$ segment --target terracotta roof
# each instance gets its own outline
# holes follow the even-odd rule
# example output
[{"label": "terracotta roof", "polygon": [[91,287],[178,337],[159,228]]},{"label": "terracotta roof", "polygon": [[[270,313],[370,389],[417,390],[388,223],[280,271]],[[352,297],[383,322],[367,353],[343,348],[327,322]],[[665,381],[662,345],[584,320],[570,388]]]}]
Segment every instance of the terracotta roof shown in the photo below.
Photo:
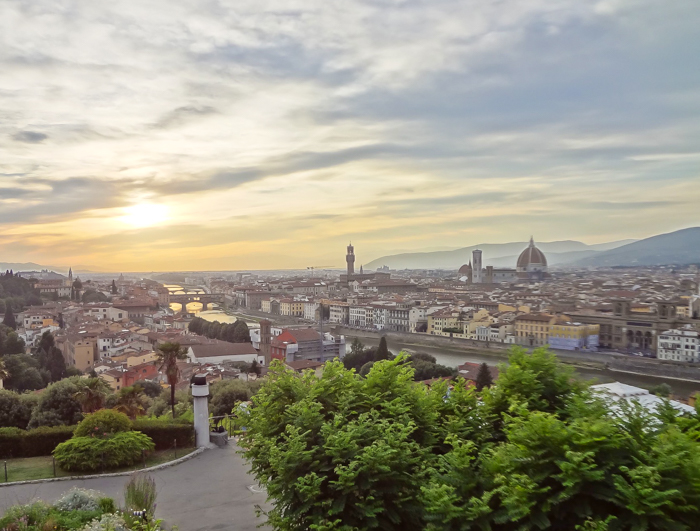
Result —
[{"label": "terracotta roof", "polygon": [[313,329],[310,328],[306,329],[291,329],[287,331],[294,337],[297,342],[312,341],[321,339],[319,332]]},{"label": "terracotta roof", "polygon": [[526,267],[530,265],[538,265],[547,266],[547,261],[545,255],[536,247],[532,238],[531,238],[529,246],[521,253],[517,261],[517,268]]},{"label": "terracotta roof", "polygon": [[253,347],[251,343],[237,343],[219,342],[215,344],[190,345],[195,358],[212,357],[219,357],[241,355],[257,354],[257,350]]}]

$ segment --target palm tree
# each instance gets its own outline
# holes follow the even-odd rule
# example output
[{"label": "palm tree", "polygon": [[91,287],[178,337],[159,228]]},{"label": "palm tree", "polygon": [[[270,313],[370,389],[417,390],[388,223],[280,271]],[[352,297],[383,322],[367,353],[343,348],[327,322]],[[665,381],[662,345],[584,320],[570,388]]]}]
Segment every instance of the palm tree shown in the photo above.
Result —
[{"label": "palm tree", "polygon": [[178,342],[167,342],[157,347],[156,353],[160,364],[159,371],[164,373],[170,386],[171,400],[171,407],[173,419],[175,418],[175,385],[179,382],[180,372],[176,361],[186,359],[187,355],[187,350],[181,347]]},{"label": "palm tree", "polygon": [[125,414],[132,420],[138,416],[145,415],[146,409],[144,401],[145,395],[142,388],[137,385],[134,386],[126,387],[120,390],[115,408],[115,410]]},{"label": "palm tree", "polygon": [[107,395],[110,390],[109,386],[101,378],[97,377],[95,378],[81,379],[77,382],[78,390],[73,396],[80,404],[84,413],[91,413],[103,407]]},{"label": "palm tree", "polygon": [[[6,369],[5,366],[4,362],[0,359],[0,383],[4,380],[6,380],[9,376],[9,374]],[[1,384],[0,387],[2,387]]]}]

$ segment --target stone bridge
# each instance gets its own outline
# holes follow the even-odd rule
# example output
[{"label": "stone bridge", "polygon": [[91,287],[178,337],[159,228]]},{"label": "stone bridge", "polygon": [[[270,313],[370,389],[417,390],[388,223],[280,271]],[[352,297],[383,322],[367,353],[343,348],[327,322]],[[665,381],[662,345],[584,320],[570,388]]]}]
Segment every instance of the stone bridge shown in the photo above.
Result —
[{"label": "stone bridge", "polygon": [[186,305],[193,302],[197,302],[203,305],[202,311],[209,309],[209,304],[216,303],[222,305],[224,304],[224,294],[193,293],[186,294],[169,294],[169,303],[176,303],[182,305],[182,312],[186,307]]}]

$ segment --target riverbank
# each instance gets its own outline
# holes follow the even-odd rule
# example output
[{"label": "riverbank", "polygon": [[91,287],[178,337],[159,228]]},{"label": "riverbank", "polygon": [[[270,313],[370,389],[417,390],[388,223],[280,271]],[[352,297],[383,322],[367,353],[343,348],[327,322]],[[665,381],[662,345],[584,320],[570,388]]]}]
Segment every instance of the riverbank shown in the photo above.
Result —
[{"label": "riverbank", "polygon": [[[603,359],[575,359],[571,357],[559,356],[560,361],[572,367],[577,377],[586,381],[593,381],[597,383],[609,383],[615,381],[647,389],[663,383],[667,383],[678,397],[687,397],[691,394],[700,390],[700,382],[689,380],[630,371],[611,369]],[[491,350],[472,348],[466,348],[460,345],[431,345],[388,337],[387,342],[390,351],[397,353],[404,349],[430,354],[436,358],[437,363],[451,367],[455,367],[466,362],[494,365],[507,362],[508,354],[507,349]],[[347,346],[357,337],[367,346],[378,346],[380,337],[352,336],[352,331],[347,331],[346,338]]]}]

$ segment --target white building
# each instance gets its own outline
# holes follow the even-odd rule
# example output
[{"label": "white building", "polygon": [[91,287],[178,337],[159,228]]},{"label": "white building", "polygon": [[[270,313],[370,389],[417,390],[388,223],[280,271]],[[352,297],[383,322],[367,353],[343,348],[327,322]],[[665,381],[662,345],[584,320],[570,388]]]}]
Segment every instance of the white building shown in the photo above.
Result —
[{"label": "white building", "polygon": [[424,325],[427,329],[427,314],[428,308],[423,306],[415,306],[410,309],[409,314],[409,331],[412,333],[416,333],[416,328],[420,325]]},{"label": "white building", "polygon": [[[617,382],[612,383],[595,385],[591,386],[591,390],[601,395],[611,407],[613,413],[619,413],[620,409],[616,404],[621,401],[625,401],[630,402],[635,401],[645,408],[648,412],[653,413],[663,404],[665,399],[652,394],[648,390]],[[696,408],[674,400],[669,400],[670,404],[681,414],[686,413],[694,413]]]},{"label": "white building", "polygon": [[690,362],[696,362],[700,361],[700,342],[698,332],[690,325],[680,329],[674,329],[663,332],[658,336],[657,345],[657,355],[658,359]]},{"label": "white building", "polygon": [[369,306],[349,306],[349,323],[351,326],[355,326],[363,328],[368,328],[373,327],[373,309]]},{"label": "white building", "polygon": [[337,302],[332,302],[329,306],[330,312],[329,321],[333,323],[344,324],[348,324],[349,320],[349,305],[343,302],[339,302],[335,301]]},{"label": "white building", "polygon": [[314,321],[314,323],[317,319],[316,313],[319,307],[319,303],[315,301],[305,301],[303,307],[304,305],[304,312],[303,316],[305,320]]}]

